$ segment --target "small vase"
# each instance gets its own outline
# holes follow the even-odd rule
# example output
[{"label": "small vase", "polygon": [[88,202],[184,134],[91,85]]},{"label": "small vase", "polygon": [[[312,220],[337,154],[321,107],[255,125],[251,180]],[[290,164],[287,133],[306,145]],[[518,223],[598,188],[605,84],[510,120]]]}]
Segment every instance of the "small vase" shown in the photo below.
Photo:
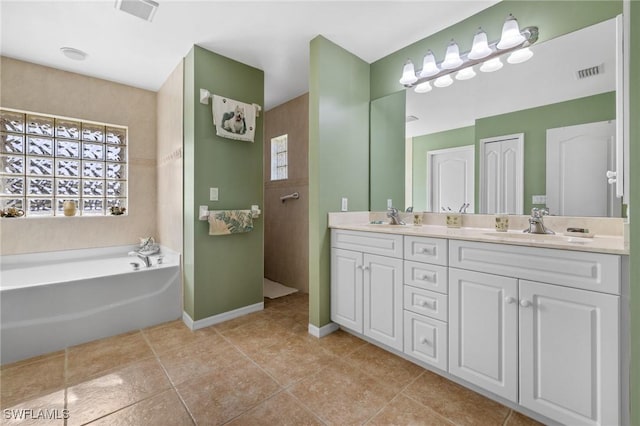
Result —
[{"label": "small vase", "polygon": [[68,200],[63,202],[63,212],[65,216],[75,216],[77,210],[76,205],[74,201],[73,201]]}]

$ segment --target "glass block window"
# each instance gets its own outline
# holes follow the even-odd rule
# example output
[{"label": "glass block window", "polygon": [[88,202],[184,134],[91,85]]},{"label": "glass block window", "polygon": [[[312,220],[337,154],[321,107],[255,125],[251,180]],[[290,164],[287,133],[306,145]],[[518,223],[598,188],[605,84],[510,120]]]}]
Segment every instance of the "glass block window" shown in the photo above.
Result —
[{"label": "glass block window", "polygon": [[288,179],[288,154],[287,150],[288,140],[288,135],[286,134],[271,139],[271,181],[280,180]]},{"label": "glass block window", "polygon": [[111,206],[127,207],[127,127],[90,122],[75,119],[4,109],[0,109],[0,209],[12,207],[24,210],[26,217],[63,216],[63,201],[73,201],[77,207],[76,215],[89,216],[109,215]]}]

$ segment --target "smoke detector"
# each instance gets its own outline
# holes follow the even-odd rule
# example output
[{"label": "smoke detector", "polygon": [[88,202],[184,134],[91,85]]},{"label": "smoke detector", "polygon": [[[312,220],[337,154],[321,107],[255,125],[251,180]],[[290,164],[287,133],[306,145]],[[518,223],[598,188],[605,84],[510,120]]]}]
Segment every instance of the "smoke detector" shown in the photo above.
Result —
[{"label": "smoke detector", "polygon": [[604,73],[604,64],[599,65],[582,69],[577,71],[576,74],[578,79],[582,79],[595,76]]},{"label": "smoke detector", "polygon": [[146,21],[151,22],[157,10],[159,3],[152,0],[116,0],[115,4],[115,8],[124,12],[128,13]]}]

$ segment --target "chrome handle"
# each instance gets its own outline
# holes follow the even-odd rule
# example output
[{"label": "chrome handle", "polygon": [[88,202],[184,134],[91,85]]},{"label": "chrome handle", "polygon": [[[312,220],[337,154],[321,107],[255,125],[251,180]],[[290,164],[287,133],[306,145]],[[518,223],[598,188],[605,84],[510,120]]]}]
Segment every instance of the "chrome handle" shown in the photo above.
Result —
[{"label": "chrome handle", "polygon": [[520,304],[521,307],[528,307],[532,305],[531,301],[525,299],[521,299]]},{"label": "chrome handle", "polygon": [[505,302],[508,304],[512,304],[517,301],[516,300],[514,297],[509,296],[505,297]]}]

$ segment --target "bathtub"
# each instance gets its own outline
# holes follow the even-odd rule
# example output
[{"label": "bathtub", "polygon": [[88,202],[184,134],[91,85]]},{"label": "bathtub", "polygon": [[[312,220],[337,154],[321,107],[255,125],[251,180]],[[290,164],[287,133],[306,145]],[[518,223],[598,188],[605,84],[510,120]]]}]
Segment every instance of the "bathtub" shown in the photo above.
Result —
[{"label": "bathtub", "polygon": [[[0,363],[4,364],[62,349],[71,346],[180,318],[182,314],[180,254],[164,248],[161,252],[163,263],[159,264],[157,255],[151,256],[152,266],[146,268],[142,261],[126,254],[137,247],[131,246],[115,247],[17,255],[0,256]],[[133,270],[132,261],[140,265],[139,270]]]}]

